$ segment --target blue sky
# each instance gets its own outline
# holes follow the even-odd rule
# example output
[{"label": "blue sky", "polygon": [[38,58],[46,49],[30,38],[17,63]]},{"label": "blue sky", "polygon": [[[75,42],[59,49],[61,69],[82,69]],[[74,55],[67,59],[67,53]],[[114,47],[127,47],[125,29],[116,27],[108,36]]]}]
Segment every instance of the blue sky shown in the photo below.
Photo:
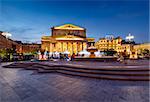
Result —
[{"label": "blue sky", "polygon": [[146,42],[148,42],[149,34],[149,4],[148,0],[86,0],[81,0],[83,1],[77,0],[23,0],[0,0],[0,30],[3,31],[7,31],[13,34],[12,38],[16,40],[28,41],[33,42],[40,42],[40,38],[44,35],[51,35],[51,30],[49,29],[53,26],[62,25],[60,24],[70,23],[81,26],[87,29],[87,36],[89,37],[93,37],[97,40],[102,37],[103,37],[107,34],[112,34],[117,37],[117,36],[121,36],[123,39],[130,32],[132,33],[131,34],[135,36],[135,41],[139,43]]}]

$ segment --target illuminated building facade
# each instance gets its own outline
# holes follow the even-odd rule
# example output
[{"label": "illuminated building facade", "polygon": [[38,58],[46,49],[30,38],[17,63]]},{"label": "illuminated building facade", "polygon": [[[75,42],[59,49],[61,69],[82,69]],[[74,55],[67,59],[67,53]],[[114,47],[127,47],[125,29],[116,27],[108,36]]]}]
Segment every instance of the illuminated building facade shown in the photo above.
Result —
[{"label": "illuminated building facade", "polygon": [[21,43],[19,47],[19,43],[16,47],[16,49],[17,53],[21,53],[25,54],[34,53],[38,52],[41,48],[41,44],[31,43]]},{"label": "illuminated building facade", "polygon": [[131,44],[122,44],[122,47],[121,52],[125,52],[127,54],[131,54],[131,51],[133,51],[133,46],[135,45]]},{"label": "illuminated building facade", "polygon": [[87,49],[87,47],[93,45],[94,41],[94,38],[87,38],[86,35],[86,29],[78,26],[76,26],[72,24],[65,24],[65,25],[53,27],[51,28],[52,32],[52,35],[50,36],[43,36],[42,39],[42,44],[41,46],[43,50],[51,52],[58,52],[62,53],[66,51],[68,51],[70,54],[71,56],[74,52],[76,54],[81,51],[85,49]]},{"label": "illuminated building facade", "polygon": [[140,44],[134,45],[134,49],[136,50],[138,54],[141,54],[143,50],[147,50],[146,49],[150,51],[150,43],[142,43],[144,44]]},{"label": "illuminated building facade", "polygon": [[142,44],[134,45],[134,49],[137,50],[141,50],[148,49],[150,52],[150,43],[144,43]]},{"label": "illuminated building facade", "polygon": [[122,38],[120,37],[115,38],[112,36],[107,36],[104,38],[100,38],[99,41],[97,41],[95,45],[97,49],[101,51],[108,50],[112,50],[112,49],[118,52],[121,52],[122,50],[121,41],[122,43]]}]

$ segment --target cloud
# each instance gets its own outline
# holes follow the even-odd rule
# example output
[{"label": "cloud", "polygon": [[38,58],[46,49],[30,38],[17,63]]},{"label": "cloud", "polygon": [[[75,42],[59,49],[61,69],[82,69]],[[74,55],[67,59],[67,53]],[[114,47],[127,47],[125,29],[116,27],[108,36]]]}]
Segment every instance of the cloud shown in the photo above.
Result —
[{"label": "cloud", "polygon": [[32,25],[29,27],[25,25],[16,25],[18,24],[14,25],[10,25],[7,23],[8,24],[4,23],[6,24],[0,25],[0,31],[3,31],[11,33],[12,35],[11,39],[15,40],[19,40],[23,42],[39,42],[37,43],[41,42],[41,38],[43,35],[44,33],[44,36],[46,32],[48,36],[49,35],[50,35],[49,29],[45,28],[47,27],[43,27],[41,26],[39,30],[39,26],[34,26]]},{"label": "cloud", "polygon": [[14,32],[22,34],[23,33],[29,32],[35,29],[31,28],[27,28],[21,27],[11,27],[13,28],[9,28],[8,31],[10,32]]}]

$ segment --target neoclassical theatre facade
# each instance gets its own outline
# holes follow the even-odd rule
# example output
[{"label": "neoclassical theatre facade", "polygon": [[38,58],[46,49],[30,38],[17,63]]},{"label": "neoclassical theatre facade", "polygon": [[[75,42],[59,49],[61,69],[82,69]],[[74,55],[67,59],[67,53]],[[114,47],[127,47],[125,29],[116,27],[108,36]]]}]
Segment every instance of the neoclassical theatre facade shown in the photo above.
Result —
[{"label": "neoclassical theatre facade", "polygon": [[94,46],[94,40],[96,39],[92,38],[87,38],[86,35],[86,29],[72,24],[64,24],[66,25],[56,26],[51,28],[52,32],[51,36],[43,36],[41,40],[42,44],[41,46],[42,50],[43,50],[51,52],[58,52],[62,53],[66,51],[67,51],[71,54],[75,53],[76,54],[81,51],[86,49],[90,46]]}]

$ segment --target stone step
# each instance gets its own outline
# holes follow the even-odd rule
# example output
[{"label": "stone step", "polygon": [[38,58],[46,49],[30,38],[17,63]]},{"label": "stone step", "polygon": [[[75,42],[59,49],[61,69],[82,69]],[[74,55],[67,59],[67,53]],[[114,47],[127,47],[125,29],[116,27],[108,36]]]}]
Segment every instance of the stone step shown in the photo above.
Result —
[{"label": "stone step", "polygon": [[59,70],[56,72],[60,73],[74,76],[78,76],[91,78],[106,79],[115,80],[119,80],[134,81],[149,81],[150,80],[148,76],[125,76],[111,75],[104,75],[98,74],[100,75],[95,74],[97,75],[93,74],[91,74],[76,72],[74,72],[62,70]]},{"label": "stone step", "polygon": [[13,68],[26,67],[30,66],[37,65],[37,67],[42,67],[40,66],[44,67],[42,66],[48,66],[44,68],[47,69],[48,69],[52,67],[55,68],[53,67],[57,68],[61,67],[70,68],[82,69],[91,70],[105,70],[118,71],[118,70],[121,71],[149,71],[150,69],[144,66],[139,66],[142,68],[135,68],[137,67],[133,68],[119,68],[117,65],[117,69],[115,66],[112,66],[112,68],[107,68],[107,66],[103,66],[100,68],[96,68],[83,66],[71,65],[49,65],[38,63],[15,63],[8,65],[2,67],[9,68]]},{"label": "stone step", "polygon": [[115,75],[101,74],[91,74],[89,73],[75,72],[63,70],[56,70],[58,71],[51,70],[47,70],[41,69],[41,70],[37,72],[42,73],[51,73],[55,72],[69,75],[78,76],[92,78],[105,79],[116,80],[120,80],[135,81],[149,81],[149,79],[150,81],[149,76],[129,76]]},{"label": "stone step", "polygon": [[138,72],[134,71],[135,72],[131,71],[122,71],[116,70],[118,71],[104,70],[90,70],[82,69],[68,68],[61,67],[60,70],[63,70],[75,72],[87,73],[92,74],[101,74],[116,75],[131,76],[149,76],[149,74],[150,76],[149,71],[136,71]]},{"label": "stone step", "polygon": [[66,65],[48,65],[33,63],[32,65],[31,63],[29,64],[25,63],[27,64],[17,64],[16,63],[9,65],[5,66],[5,67],[24,68],[30,70],[28,69],[32,70],[36,70],[40,73],[50,73],[54,72],[66,74],[68,75],[81,76],[93,78],[105,79],[120,80],[142,80],[144,81],[149,80],[149,70],[142,69],[132,68],[132,70],[125,70],[125,68],[121,69],[123,68],[110,68],[112,69],[108,68],[89,68],[73,66],[69,65],[70,66]]},{"label": "stone step", "polygon": [[87,73],[92,74],[100,74],[115,75],[130,76],[149,76],[149,74],[150,76],[149,71],[135,71],[137,70],[133,71],[126,71],[118,70],[114,71],[108,70],[96,70],[90,69],[92,70],[87,70],[84,68],[85,69],[71,68],[61,67],[57,68],[59,67],[54,67],[44,66],[34,65],[34,67],[37,66],[37,68],[42,68],[40,69],[46,70],[42,72],[50,72],[48,71],[49,69],[51,73],[52,70],[63,70],[75,72]]},{"label": "stone step", "polygon": [[111,69],[104,68],[106,69],[102,68],[103,69],[99,68],[101,69],[86,68],[81,68],[67,67],[62,67],[58,66],[60,67],[56,66],[58,67],[54,66],[49,66],[45,65],[47,66],[43,65],[38,65],[36,66],[44,69],[47,70],[51,69],[58,70],[60,69],[73,71],[77,71],[88,72],[86,73],[90,72],[94,73],[98,73],[109,72],[107,73],[111,72],[115,72],[119,74],[122,73],[129,74],[127,73],[131,74],[129,73],[134,74],[134,73],[145,74],[145,72],[148,76],[149,72],[149,69],[148,71],[146,70],[141,70],[143,69],[139,70],[123,70],[121,69],[113,70],[113,68]]},{"label": "stone step", "polygon": [[61,67],[58,69],[59,68],[55,69],[56,68],[46,69],[46,70],[42,68],[42,72],[43,72],[47,73],[53,71],[51,70],[57,71],[61,70],[73,72],[77,72],[91,74],[96,74],[100,75],[98,74],[107,75],[112,75],[127,76],[150,76],[149,72],[145,71],[138,72],[140,71],[136,72],[132,72],[128,71],[129,72],[125,71],[127,72],[119,71],[108,71],[110,70],[105,71],[97,70],[99,71],[91,70],[87,70],[83,69],[85,70],[82,69],[68,68]]},{"label": "stone step", "polygon": [[44,68],[47,69],[49,69],[51,67],[60,68],[58,67],[72,68],[80,69],[93,70],[106,70],[117,71],[117,70],[121,71],[119,70],[124,71],[149,71],[150,69],[149,68],[144,66],[140,66],[140,68],[135,68],[137,67],[133,68],[120,68],[122,67],[118,68],[120,67],[115,68],[115,66],[110,67],[112,68],[107,68],[107,66],[104,66],[100,68],[89,67],[83,66],[79,66],[75,65],[77,66],[71,65],[52,65],[38,64],[40,66],[48,66]]},{"label": "stone step", "polygon": [[2,67],[6,68],[24,68],[24,66],[14,65],[7,65]]}]

